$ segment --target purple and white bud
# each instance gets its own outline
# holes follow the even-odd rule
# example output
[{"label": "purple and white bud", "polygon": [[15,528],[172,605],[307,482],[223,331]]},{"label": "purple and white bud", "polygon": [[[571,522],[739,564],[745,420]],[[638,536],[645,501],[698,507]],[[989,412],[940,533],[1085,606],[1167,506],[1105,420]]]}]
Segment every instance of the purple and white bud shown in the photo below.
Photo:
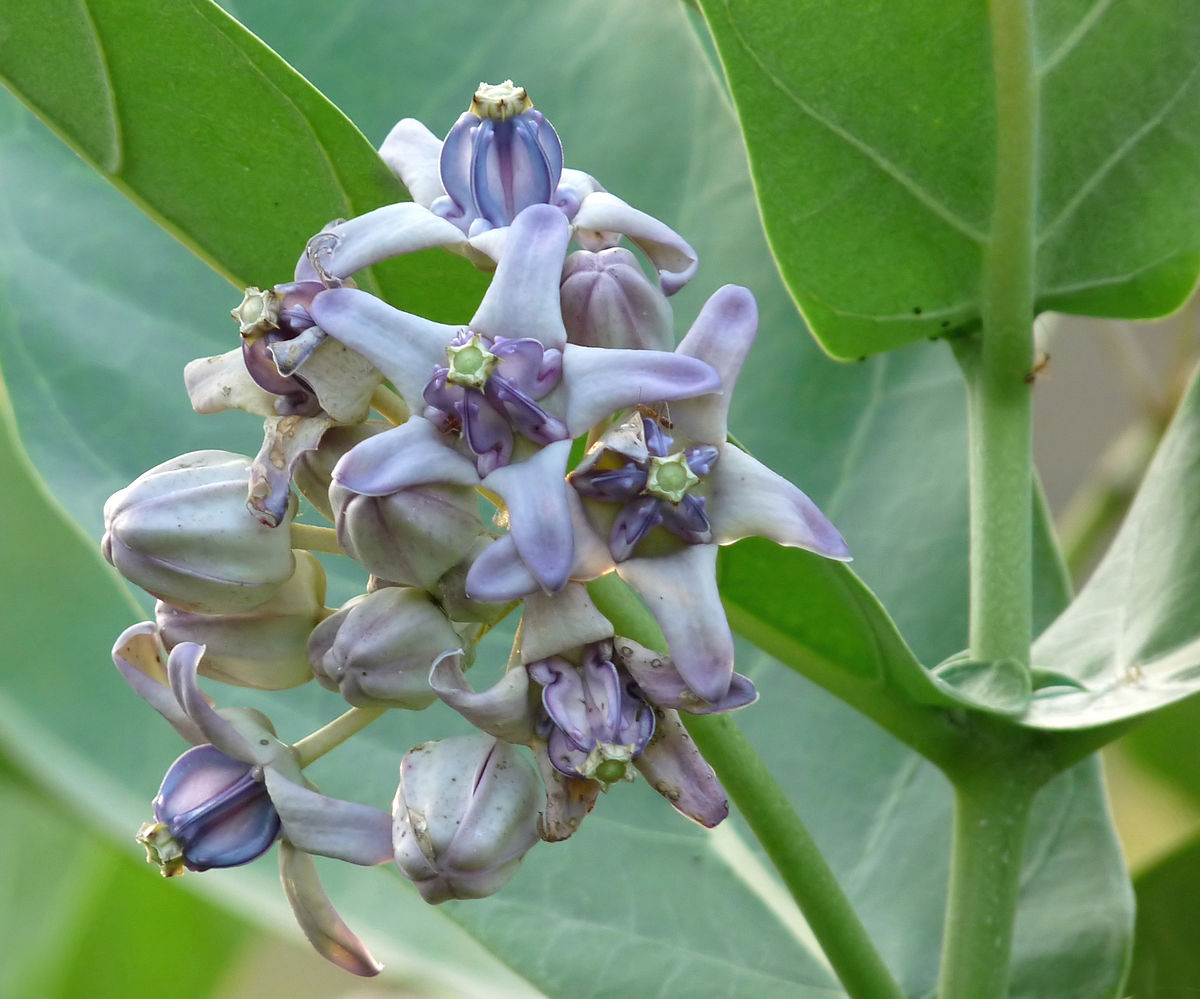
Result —
[{"label": "purple and white bud", "polygon": [[256,859],[272,845],[281,831],[281,822],[267,792],[263,767],[230,757],[207,743],[188,750],[170,767],[153,802],[155,822],[143,825],[136,839],[146,847],[148,860],[159,865],[164,876],[180,875],[184,868],[195,871],[238,866]]},{"label": "purple and white bud", "polygon": [[354,598],[315,628],[308,642],[308,656],[319,683],[331,690],[338,690],[349,704],[362,707],[388,706],[420,711],[438,698],[427,680],[434,661],[447,651],[461,648],[463,641],[444,614],[424,592],[407,587],[386,587]]},{"label": "purple and white bud", "polygon": [[266,527],[245,506],[252,461],[243,455],[212,450],[187,453],[155,467],[109,498],[104,507],[105,533],[101,543],[104,556],[126,579],[180,609],[209,614],[240,612],[267,602],[296,570],[289,529],[297,504],[293,497],[278,529]]},{"label": "purple and white bud", "polygon": [[634,255],[624,248],[614,247],[596,253],[585,250],[572,253],[564,264],[561,288],[562,315],[569,341],[582,346],[616,348],[670,350],[674,347],[672,310],[659,285],[648,280]]},{"label": "purple and white bud", "polygon": [[193,642],[207,646],[199,667],[200,674],[226,683],[266,690],[287,689],[307,682],[313,676],[305,648],[309,635],[323,618],[326,587],[325,573],[320,563],[309,552],[297,551],[296,573],[265,603],[247,611],[218,614],[200,614],[180,609],[160,600],[155,609],[160,636],[168,652],[181,642]]},{"label": "purple and white bud", "polygon": [[536,204],[558,204],[573,215],[579,204],[568,191],[560,191],[559,186],[563,165],[563,149],[557,133],[541,113],[535,110],[525,90],[508,81],[495,85],[481,83],[467,112],[461,116],[447,135],[440,154],[439,171],[446,196],[433,201],[430,211],[454,224],[470,236],[509,225],[524,208]]},{"label": "purple and white bud", "polygon": [[432,485],[416,486],[382,497],[360,495],[335,482],[329,493],[339,543],[347,554],[359,562],[373,575],[401,584],[433,589],[440,578],[474,548],[483,530],[475,491],[469,487]]},{"label": "purple and white bud", "polygon": [[486,735],[476,735],[423,743],[406,754],[400,766],[400,783],[393,804],[393,841],[396,862],[404,876],[415,884],[425,901],[435,905],[450,899],[482,898],[494,893],[511,879],[525,853],[538,841],[538,814],[544,795],[538,775],[515,747]]}]

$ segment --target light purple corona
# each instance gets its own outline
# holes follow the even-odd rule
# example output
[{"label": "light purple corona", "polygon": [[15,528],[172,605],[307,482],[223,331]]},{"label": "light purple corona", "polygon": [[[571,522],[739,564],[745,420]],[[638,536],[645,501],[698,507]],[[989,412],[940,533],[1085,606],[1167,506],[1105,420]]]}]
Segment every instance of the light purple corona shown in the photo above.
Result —
[{"label": "light purple corona", "polygon": [[510,225],[520,211],[533,204],[558,204],[565,199],[558,191],[563,165],[563,147],[553,127],[532,105],[525,90],[508,81],[495,85],[481,83],[469,108],[449,131],[441,150],[438,170],[446,195],[432,203],[432,212],[454,224],[470,236]]}]

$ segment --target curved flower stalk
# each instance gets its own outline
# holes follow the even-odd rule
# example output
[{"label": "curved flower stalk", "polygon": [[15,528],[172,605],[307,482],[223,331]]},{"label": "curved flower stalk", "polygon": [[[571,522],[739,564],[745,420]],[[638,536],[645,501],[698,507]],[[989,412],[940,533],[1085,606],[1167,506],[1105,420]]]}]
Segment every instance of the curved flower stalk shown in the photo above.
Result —
[{"label": "curved flower stalk", "polygon": [[[733,672],[733,644],[715,580],[716,547],[752,536],[766,537],[782,545],[803,548],[832,559],[849,560],[849,551],[840,534],[804,493],[726,440],[728,406],[733,387],[757,331],[757,311],[752,294],[744,288],[729,285],[712,295],[676,353],[706,361],[720,374],[723,391],[671,403],[669,417],[637,413],[599,438],[570,479],[582,505],[573,519],[577,550],[591,553],[590,565],[577,560],[569,572],[573,579],[590,579],[612,568],[643,597],[664,632],[672,657],[688,687],[709,704],[720,704],[729,693]],[[522,566],[521,553],[504,537],[484,551],[471,570],[472,593],[483,600],[511,599],[534,592],[538,583]],[[596,565],[595,550],[607,548],[606,565]],[[647,411],[665,413],[667,407],[653,407]]]},{"label": "curved flower stalk", "polygon": [[597,251],[616,246],[624,235],[652,261],[665,294],[672,295],[690,280],[698,266],[697,255],[691,246],[665,224],[609,194],[594,178],[579,171],[564,169],[561,143],[551,124],[532,105],[525,90],[507,81],[497,85],[480,84],[468,111],[460,117],[442,143],[415,119],[404,119],[394,127],[380,148],[380,154],[409,190],[414,201],[387,206],[348,221],[331,224],[309,243],[310,270],[298,271],[340,280],[383,259],[436,246],[460,253],[482,268],[491,270],[503,258],[512,221],[529,205],[546,204],[560,209],[584,249]]},{"label": "curved flower stalk", "polygon": [[[389,378],[414,412],[424,405],[426,418],[475,465],[476,481],[499,496],[508,508],[510,536],[540,588],[552,591],[563,587],[574,552],[567,493],[563,483],[571,440],[612,414],[645,399],[674,400],[714,391],[721,384],[713,368],[695,357],[654,351],[589,348],[566,343],[559,296],[559,280],[569,234],[565,216],[550,206],[534,205],[521,212],[510,228],[511,246],[469,327],[442,325],[395,309],[366,292],[336,287],[315,297],[310,312],[325,331],[364,356]],[[365,441],[344,457],[333,473],[336,482],[361,495],[385,495],[430,474],[424,455],[402,445],[415,432],[406,425]],[[466,464],[445,457],[436,464],[452,482],[465,484],[470,478]]]},{"label": "curved flower stalk", "polygon": [[380,810],[322,795],[308,787],[290,746],[279,741],[266,718],[253,709],[214,709],[195,681],[203,647],[186,641],[173,648],[165,666],[154,623],[146,622],[126,628],[113,647],[113,661],[128,683],[193,746],[169,770],[155,803],[156,822],[145,825],[138,838],[166,875],[243,864],[259,857],[280,836],[286,842],[280,858],[288,898],[306,935],[324,956],[357,975],[375,975],[382,968],[339,918],[320,885],[311,861],[297,860],[297,852],[322,855],[369,867],[392,859],[390,817]]}]

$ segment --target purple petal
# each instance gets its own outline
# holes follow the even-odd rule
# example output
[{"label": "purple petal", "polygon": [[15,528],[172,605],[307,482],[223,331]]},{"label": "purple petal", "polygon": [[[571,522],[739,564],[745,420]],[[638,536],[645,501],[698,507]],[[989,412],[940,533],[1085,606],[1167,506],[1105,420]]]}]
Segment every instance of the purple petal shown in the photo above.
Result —
[{"label": "purple petal", "polygon": [[486,691],[476,692],[472,690],[461,668],[461,654],[454,652],[444,655],[434,662],[428,681],[440,699],[482,731],[510,743],[527,744],[533,740],[535,715],[529,693],[529,679],[525,668],[508,669],[501,680]]},{"label": "purple petal", "polygon": [[609,542],[613,558],[618,563],[630,558],[641,541],[651,530],[663,521],[661,508],[664,504],[658,497],[651,495],[643,495],[635,498],[624,505],[618,513],[612,525]]},{"label": "purple petal", "polygon": [[314,862],[310,856],[285,840],[280,845],[280,873],[285,895],[306,938],[321,955],[345,970],[363,977],[375,977],[383,968],[340,918],[320,883]]},{"label": "purple petal", "polygon": [[435,201],[431,206],[436,213],[448,219],[465,232],[476,217],[476,207],[472,187],[471,164],[475,147],[475,135],[482,123],[474,113],[468,111],[461,114],[449,131],[440,149],[438,166],[440,185],[446,193],[445,197]]},{"label": "purple petal", "polygon": [[367,806],[324,796],[286,778],[270,767],[265,772],[267,790],[282,822],[284,837],[301,850],[363,866],[373,866],[393,859],[390,814]]},{"label": "purple petal", "polygon": [[349,288],[335,288],[317,295],[310,310],[319,325],[330,335],[366,358],[392,382],[412,410],[420,410],[423,390],[436,366],[446,361],[445,349],[461,328],[437,323],[397,310],[369,293]]},{"label": "purple petal", "polygon": [[173,728],[190,744],[199,745],[210,741],[184,710],[167,684],[167,677],[155,623],[147,621],[131,626],[120,635],[113,646],[112,655],[114,663],[133,690],[170,723]]},{"label": "purple petal", "polygon": [[668,226],[653,217],[634,208],[609,193],[598,191],[585,196],[572,222],[577,229],[619,233],[629,238],[651,261],[659,273],[663,292],[668,296],[673,295],[693,277],[698,267],[698,256],[693,248]]},{"label": "purple petal", "polygon": [[414,201],[427,208],[444,193],[439,174],[438,164],[443,142],[416,119],[406,118],[397,123],[388,134],[380,148],[379,155],[404,184]]},{"label": "purple petal", "polygon": [[569,224],[560,210],[548,205],[533,205],[520,213],[509,228],[507,244],[493,280],[470,326],[472,330],[490,337],[532,337],[548,348],[563,349],[566,338],[561,315],[559,284],[566,248],[570,238]]},{"label": "purple petal", "polygon": [[507,466],[511,458],[515,438],[508,421],[483,393],[474,389],[466,389],[463,394],[463,400],[458,409],[462,425],[462,435],[468,446],[477,456],[476,466],[479,475],[485,477],[495,470]]},{"label": "purple petal", "polygon": [[430,422],[415,415],[404,424],[371,437],[356,445],[339,460],[333,471],[334,480],[358,495],[385,496],[410,487],[429,484],[450,484],[474,487],[480,481],[474,463],[448,446],[445,439]]},{"label": "purple petal", "polygon": [[494,372],[513,384],[532,400],[541,399],[561,381],[562,364],[562,354],[560,350],[543,348],[540,342],[531,338],[510,339],[501,337],[492,344],[491,352],[501,359]]},{"label": "purple petal", "polygon": [[546,446],[524,461],[497,469],[485,478],[484,486],[493,490],[504,500],[509,512],[510,533],[519,553],[542,588],[550,592],[560,590],[566,584],[574,559],[574,538],[565,472],[572,441],[564,440]]},{"label": "purple petal", "polygon": [[434,247],[449,247],[465,243],[463,233],[452,223],[435,215],[421,205],[410,202],[401,202],[383,207],[335,225],[317,237],[322,250],[319,260],[326,272],[335,278],[346,278],[364,268],[393,257]]},{"label": "purple petal", "polygon": [[703,361],[673,353],[657,351],[592,348],[569,344],[564,348],[563,367],[563,382],[566,389],[566,424],[572,436],[581,435],[594,425],[618,411],[637,405],[672,401],[714,392],[722,387],[716,371]]},{"label": "purple petal", "polygon": [[714,703],[706,702],[687,686],[671,658],[644,647],[624,637],[614,639],[615,652],[620,663],[634,679],[647,700],[661,707],[685,711],[692,714],[709,714],[726,712],[753,703],[758,696],[753,684],[747,677],[734,672],[728,693],[721,701]]},{"label": "purple petal", "polygon": [[676,349],[677,354],[699,358],[710,364],[719,374],[722,392],[690,400],[672,408],[672,419],[679,432],[695,441],[720,446],[726,438],[728,408],[741,368],[756,336],[758,318],[756,302],[751,292],[741,286],[725,285],[708,299],[688,333]]},{"label": "purple petal", "polygon": [[733,670],[734,651],[732,637],[717,587],[715,573],[717,544],[689,546],[669,555],[630,559],[617,565],[619,576],[641,595],[664,633],[672,659],[684,680],[702,699],[717,704],[728,694]]},{"label": "purple petal", "polygon": [[493,407],[504,414],[515,429],[532,442],[543,445],[568,438],[569,434],[563,422],[543,409],[519,388],[501,376],[493,375],[484,390],[486,397]]},{"label": "purple petal", "polygon": [[[530,677],[541,685],[543,706],[556,726],[585,754],[595,745],[596,739],[592,725],[602,721],[579,672],[570,662],[560,657],[552,657],[529,665],[528,670]],[[603,692],[598,688],[597,692],[603,697]]]},{"label": "purple petal", "polygon": [[850,552],[840,533],[809,498],[791,483],[733,445],[725,444],[720,462],[709,477],[708,514],[718,544],[728,544],[746,537],[765,537],[781,545],[802,548],[839,561],[850,561]]},{"label": "purple petal", "polygon": [[704,544],[713,540],[709,519],[706,514],[706,499],[688,494],[683,496],[679,504],[662,503],[659,508],[662,518],[663,525],[666,530],[690,544]]},{"label": "purple petal", "polygon": [[182,849],[187,868],[195,871],[238,866],[256,859],[274,843],[280,832],[280,821],[254,766],[226,755],[211,745],[201,745],[188,750],[169,768],[154,802],[154,813],[157,820],[165,824]]},{"label": "purple petal", "polygon": [[627,463],[620,468],[613,469],[593,468],[583,472],[577,471],[571,474],[570,481],[580,495],[592,499],[608,502],[626,502],[637,496],[644,490],[647,479],[647,472],[632,463]]},{"label": "purple petal", "polygon": [[204,739],[226,755],[248,763],[267,764],[276,752],[274,744],[266,746],[252,742],[234,725],[215,710],[198,686],[196,679],[199,661],[204,652],[204,646],[191,642],[181,642],[169,654],[167,669],[171,689],[180,705],[204,735]]},{"label": "purple petal", "polygon": [[654,737],[634,764],[653,788],[661,794],[682,814],[710,829],[729,816],[728,798],[715,773],[700,754],[674,711],[664,710],[662,714]]}]

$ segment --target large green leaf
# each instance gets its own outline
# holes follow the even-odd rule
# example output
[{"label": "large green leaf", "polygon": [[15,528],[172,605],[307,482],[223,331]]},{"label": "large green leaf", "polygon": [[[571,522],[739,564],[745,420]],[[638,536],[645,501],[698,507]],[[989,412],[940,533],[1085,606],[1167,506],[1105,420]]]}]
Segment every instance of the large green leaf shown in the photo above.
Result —
[{"label": "large green leaf", "polygon": [[[35,5],[6,2],[0,10],[0,79],[99,172],[236,285],[269,284],[288,280],[306,239],[332,218],[353,216],[408,196],[355,126],[295,71],[213,2],[154,4],[124,0],[53,0]],[[383,271],[382,284],[390,298],[425,314],[444,314],[459,298],[445,293],[448,258],[425,254],[393,263]],[[467,296],[483,288],[480,278],[463,264],[457,270]]]},{"label": "large green leaf", "polygon": [[1200,587],[1200,384],[1194,380],[1162,442],[1117,537],[1079,596],[1035,643],[1033,665],[1062,678],[1038,692],[1022,722],[1044,728],[1083,728],[1119,721],[1153,711],[1200,691],[1200,622],[1196,613]]},{"label": "large green leaf", "polygon": [[1127,991],[1135,999],[1193,994],[1200,979],[1200,955],[1197,951],[1195,929],[1200,916],[1200,842],[1192,841],[1162,860],[1138,878],[1136,883],[1137,909],[1137,926],[1133,959]]},{"label": "large green leaf", "polygon": [[[252,28],[278,45],[378,140],[399,114],[417,114],[439,130],[454,120],[476,80],[518,75],[562,133],[569,164],[589,169],[626,199],[670,221],[695,243],[704,261],[699,280],[676,299],[681,330],[706,295],[725,280],[748,284],[760,298],[762,333],[734,403],[733,428],[755,453],[811,492],[849,537],[862,575],[883,598],[921,662],[936,662],[965,645],[965,482],[960,385],[947,356],[925,346],[855,367],[833,366],[808,342],[762,241],[730,110],[679,10],[637,3],[546,5],[532,21],[525,6],[407,4],[402,11],[350,0],[320,30],[267,2],[238,5]],[[790,902],[736,824],[711,836],[683,822],[642,784],[614,790],[571,842],[534,851],[513,883],[495,899],[426,909],[399,878],[332,865],[322,867],[340,909],[398,974],[422,978],[458,995],[530,992],[592,996],[669,991],[692,995],[838,996]],[[227,288],[48,141],[26,115],[0,104],[0,201],[8,237],[0,247],[5,312],[0,327],[0,354],[24,441],[49,489],[95,540],[102,499],[155,461],[198,447],[256,448],[257,421],[237,415],[201,420],[190,413],[176,373],[187,358],[233,346]],[[913,995],[933,989],[946,875],[950,795],[938,773],[841,703],[756,653],[741,658],[765,695],[741,720],[802,811],[891,963]],[[4,626],[43,625],[13,661],[49,663],[32,677],[5,677],[2,731],[41,765],[39,770],[112,824],[135,827],[179,741],[123,687],[106,660],[107,646],[133,614],[87,542],[67,530],[32,487],[10,495],[0,538],[14,578]],[[1068,773],[1041,794],[1031,844],[1027,908],[1018,931],[1018,981],[1039,983],[1022,993],[1090,997],[1115,992],[1130,912],[1094,766]],[[455,731],[447,711],[390,716],[312,768],[328,792],[386,806],[400,754],[413,743]],[[249,703],[268,711],[285,737],[295,739],[337,714],[336,699],[312,685],[276,696],[211,688],[221,704]],[[266,860],[244,870],[204,876],[259,912],[282,910],[276,876]],[[659,95],[647,106],[597,99],[596,65],[630,92]],[[469,37],[471,66],[447,77],[448,53]],[[68,630],[53,625],[64,604],[79,608]],[[471,314],[466,297],[454,317]]]},{"label": "large green leaf", "polygon": [[214,994],[215,987],[251,938],[248,924],[188,891],[168,890],[147,866],[103,841],[85,821],[6,774],[0,761],[0,904],[0,996],[64,999],[85,995],[99,999],[156,994],[166,987],[180,999],[203,999]]},{"label": "large green leaf", "polygon": [[786,283],[824,346],[836,356],[854,357],[972,326],[979,321],[984,253],[992,226],[996,171],[1036,170],[1036,297],[1038,308],[1132,318],[1162,315],[1178,305],[1194,282],[1200,261],[1200,152],[1190,138],[1200,123],[1200,21],[1190,0],[1047,0],[1031,3],[1038,132],[1036,164],[997,161],[994,72],[987,2],[976,0],[916,4],[874,0],[850,4],[832,0],[701,0],[740,114],[766,229]]}]

